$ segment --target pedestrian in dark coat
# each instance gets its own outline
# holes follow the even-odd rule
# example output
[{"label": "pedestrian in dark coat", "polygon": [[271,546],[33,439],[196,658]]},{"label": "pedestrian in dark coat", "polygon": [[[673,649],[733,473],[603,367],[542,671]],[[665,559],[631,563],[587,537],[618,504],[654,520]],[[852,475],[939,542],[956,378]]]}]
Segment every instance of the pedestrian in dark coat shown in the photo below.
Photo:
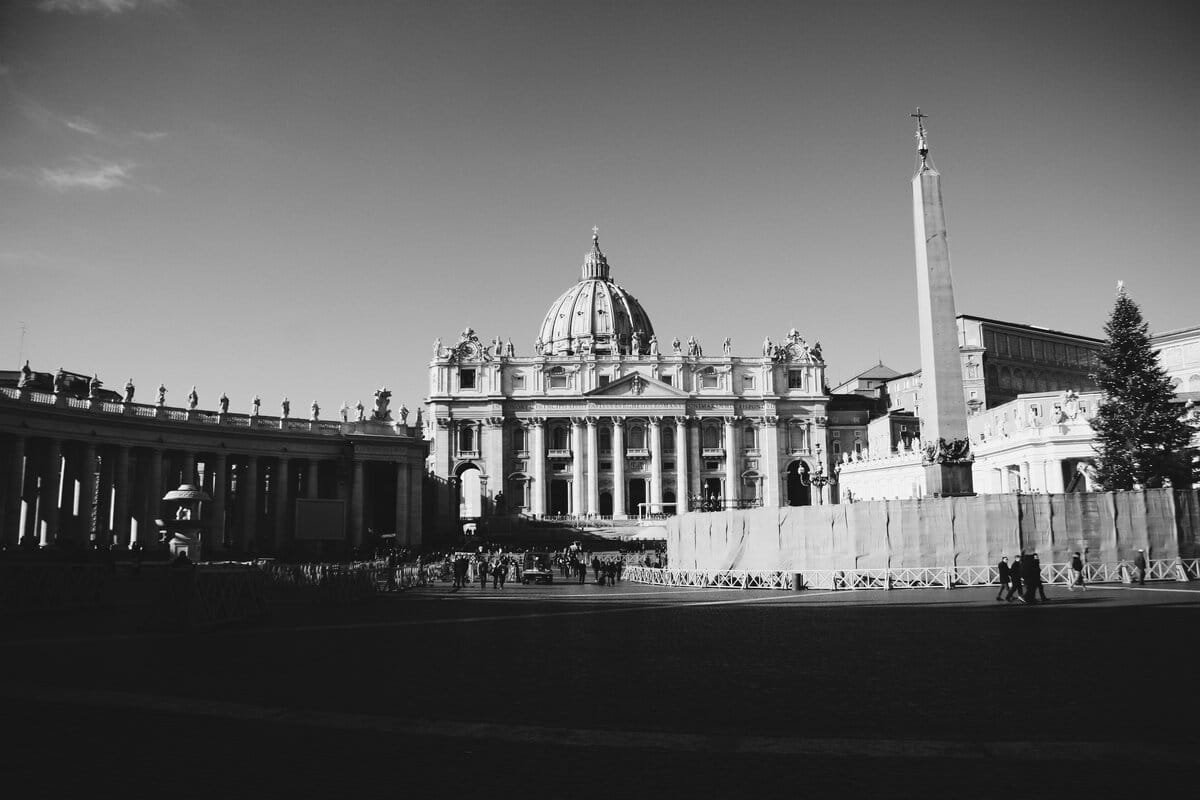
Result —
[{"label": "pedestrian in dark coat", "polygon": [[486,589],[487,582],[489,571],[489,566],[486,559],[480,559],[477,565],[481,589]]},{"label": "pedestrian in dark coat", "polygon": [[1069,589],[1073,591],[1077,585],[1082,590],[1086,591],[1086,585],[1084,580],[1083,569],[1084,566],[1082,561],[1080,552],[1075,552],[1071,562],[1072,577]]},{"label": "pedestrian in dark coat", "polygon": [[601,583],[601,563],[598,557],[594,556],[592,560],[592,567],[594,575],[594,578],[597,583]]},{"label": "pedestrian in dark coat", "polygon": [[1033,602],[1036,600],[1035,596],[1038,580],[1038,564],[1033,554],[1025,554],[1021,556],[1020,569],[1021,582],[1023,587],[1023,596],[1026,602]]},{"label": "pedestrian in dark coat", "polygon": [[1010,584],[1010,574],[1011,572],[1007,557],[1002,557],[998,565],[999,579],[999,591],[996,600],[1002,600],[1006,590]]},{"label": "pedestrian in dark coat", "polygon": [[1044,589],[1044,582],[1042,579],[1040,559],[1035,552],[1032,556],[1035,568],[1035,584],[1031,591],[1031,596],[1035,590],[1041,602],[1048,601]]},{"label": "pedestrian in dark coat", "polygon": [[1010,567],[1010,589],[1006,596],[1006,601],[1010,601],[1015,597],[1022,602],[1026,602],[1023,595],[1022,578],[1020,567],[1021,559],[1020,553],[1014,555],[1013,562]]},{"label": "pedestrian in dark coat", "polygon": [[506,559],[502,557],[495,560],[492,567],[493,584],[493,588],[498,588],[503,589],[506,578],[507,568]]},{"label": "pedestrian in dark coat", "polygon": [[1147,562],[1143,549],[1138,549],[1137,554],[1134,560],[1134,565],[1136,572],[1136,579],[1139,585],[1144,585],[1147,568]]}]

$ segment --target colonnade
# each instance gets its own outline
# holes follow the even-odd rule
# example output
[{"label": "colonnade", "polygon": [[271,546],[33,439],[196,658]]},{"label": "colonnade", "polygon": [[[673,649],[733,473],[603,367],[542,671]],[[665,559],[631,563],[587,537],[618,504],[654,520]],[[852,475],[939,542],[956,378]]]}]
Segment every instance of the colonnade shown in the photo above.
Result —
[{"label": "colonnade", "polygon": [[346,544],[361,546],[369,516],[366,465],[376,470],[394,469],[396,530],[403,530],[401,545],[420,542],[423,469],[406,463],[341,454],[328,457],[291,455],[284,448],[268,454],[185,447],[181,445],[118,443],[40,435],[11,434],[0,438],[0,544],[6,547],[58,546],[90,549],[95,546],[158,548],[160,520],[171,511],[161,500],[166,492],[188,482],[205,490],[212,499],[201,504],[199,518],[210,525],[202,534],[204,552],[276,553],[292,543],[296,532],[296,499],[338,499],[349,502]]}]

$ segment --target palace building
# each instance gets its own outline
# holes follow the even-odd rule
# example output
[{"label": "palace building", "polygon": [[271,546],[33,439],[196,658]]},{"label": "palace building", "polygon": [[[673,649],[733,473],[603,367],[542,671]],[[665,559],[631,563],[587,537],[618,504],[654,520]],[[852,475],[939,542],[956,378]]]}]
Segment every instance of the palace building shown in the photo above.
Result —
[{"label": "palace building", "polygon": [[494,514],[621,518],[681,512],[693,508],[804,505],[828,500],[831,429],[858,429],[865,442],[866,412],[848,411],[839,423],[825,384],[825,365],[818,342],[810,346],[794,328],[778,344],[767,338],[756,356],[734,356],[727,338],[717,354],[705,352],[697,340],[660,337],[643,305],[613,278],[595,232],[578,281],[551,303],[538,330],[531,355],[517,355],[512,342],[484,341],[469,327],[448,347],[438,341],[429,367],[428,428],[431,472],[460,486],[459,512],[464,521]]}]

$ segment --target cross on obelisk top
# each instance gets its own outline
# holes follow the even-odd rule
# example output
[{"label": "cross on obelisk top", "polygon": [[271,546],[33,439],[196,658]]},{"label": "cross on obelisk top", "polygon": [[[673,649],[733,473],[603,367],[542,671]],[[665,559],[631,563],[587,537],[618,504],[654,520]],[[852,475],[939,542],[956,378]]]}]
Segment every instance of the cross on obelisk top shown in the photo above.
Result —
[{"label": "cross on obelisk top", "polygon": [[923,125],[923,120],[929,116],[923,114],[918,106],[916,113],[909,116],[918,120],[918,129],[915,137],[918,141],[918,151],[922,159],[923,165],[927,159],[928,147],[925,129]]}]

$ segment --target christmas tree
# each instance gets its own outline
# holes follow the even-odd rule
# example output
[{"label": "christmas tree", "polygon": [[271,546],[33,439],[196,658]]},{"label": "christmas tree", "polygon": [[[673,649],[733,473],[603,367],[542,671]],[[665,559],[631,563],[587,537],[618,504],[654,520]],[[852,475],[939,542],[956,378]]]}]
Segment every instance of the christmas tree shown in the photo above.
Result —
[{"label": "christmas tree", "polygon": [[1126,293],[1120,282],[1115,307],[1104,329],[1107,339],[1093,378],[1105,396],[1092,423],[1097,439],[1096,448],[1099,456],[1096,471],[1097,480],[1103,489],[1111,491],[1162,487],[1167,479],[1175,486],[1190,486],[1192,479],[1191,455],[1186,451],[1192,432],[1188,423],[1181,418],[1183,407],[1174,401],[1174,389],[1151,345],[1148,329],[1138,306]]}]

